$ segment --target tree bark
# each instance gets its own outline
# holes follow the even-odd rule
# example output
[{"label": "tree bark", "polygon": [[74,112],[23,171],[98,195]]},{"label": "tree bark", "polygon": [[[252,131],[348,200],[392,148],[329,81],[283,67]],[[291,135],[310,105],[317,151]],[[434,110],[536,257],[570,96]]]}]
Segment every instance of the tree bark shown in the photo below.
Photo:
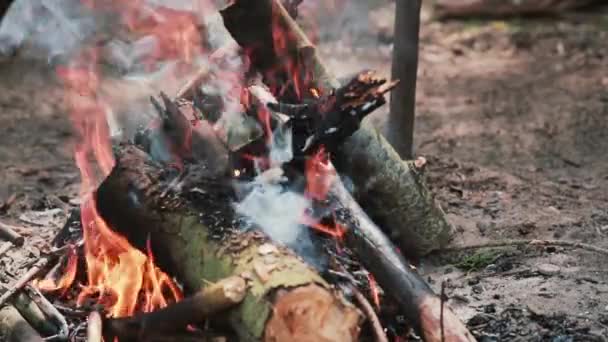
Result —
[{"label": "tree bark", "polygon": [[115,168],[99,188],[96,195],[99,212],[109,224],[124,235],[139,248],[144,249],[149,236],[153,252],[160,267],[178,277],[185,285],[187,291],[196,292],[210,282],[215,282],[233,275],[238,275],[248,280],[247,294],[241,304],[229,311],[228,320],[242,341],[276,341],[279,335],[297,341],[353,341],[357,339],[361,317],[359,311],[331,289],[318,273],[285,248],[276,246],[258,231],[242,232],[232,210],[231,186],[209,174],[203,166],[194,168],[193,173],[182,177],[182,189],[193,189],[179,194],[168,190],[169,176],[142,151],[132,146],[122,146],[118,152]]},{"label": "tree bark", "polygon": [[416,91],[418,60],[418,52],[421,0],[396,0],[396,7],[393,45],[392,68],[392,79],[400,81],[391,94],[390,111],[385,130],[387,139],[403,159],[412,159],[414,155],[413,137],[414,133]]},{"label": "tree bark", "polygon": [[[381,226],[385,228],[407,257],[417,258],[446,245],[451,235],[452,230],[443,212],[423,183],[400,157],[394,149],[378,131],[365,121],[359,130],[345,141],[341,149],[333,155],[334,162],[338,171],[352,179],[356,187],[356,197],[369,215]],[[279,58],[272,43],[272,7],[283,7],[277,0],[246,1],[240,0],[222,12],[226,26],[239,44],[248,51],[254,67],[263,72],[269,73],[285,67],[286,63],[275,63]],[[283,26],[286,30],[288,51],[293,59],[301,58],[298,47],[303,45],[307,46],[309,59],[303,64],[314,70],[312,82],[321,89],[335,89],[339,84],[327,71],[318,55],[309,51],[315,48],[305,43],[304,37],[297,25],[284,11],[275,11],[276,15],[281,15],[281,21],[291,24]],[[274,93],[280,102],[290,102],[280,94]]]},{"label": "tree bark", "polygon": [[10,305],[7,305],[0,309],[0,340],[10,342],[42,342],[43,340],[36,330],[33,329],[25,319],[21,316],[16,308]]}]

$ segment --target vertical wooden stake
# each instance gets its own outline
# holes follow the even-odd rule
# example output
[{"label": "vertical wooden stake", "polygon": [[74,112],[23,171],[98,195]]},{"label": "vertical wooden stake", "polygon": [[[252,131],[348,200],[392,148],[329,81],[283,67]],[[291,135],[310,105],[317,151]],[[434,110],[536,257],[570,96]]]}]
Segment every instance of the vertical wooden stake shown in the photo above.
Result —
[{"label": "vertical wooden stake", "polygon": [[390,109],[389,117],[386,125],[385,134],[388,140],[394,147],[402,159],[413,159],[413,135],[415,112],[415,102],[418,56],[418,50],[421,0],[396,0],[396,7],[393,46],[392,69],[392,80],[399,78],[400,82],[391,94]]}]

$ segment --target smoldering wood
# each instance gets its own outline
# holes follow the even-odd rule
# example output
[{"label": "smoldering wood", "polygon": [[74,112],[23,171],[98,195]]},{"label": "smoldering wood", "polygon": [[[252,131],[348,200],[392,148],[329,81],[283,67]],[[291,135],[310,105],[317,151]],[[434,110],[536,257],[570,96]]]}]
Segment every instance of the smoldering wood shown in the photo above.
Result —
[{"label": "smoldering wood", "polygon": [[384,79],[377,76],[374,71],[366,70],[355,75],[342,86],[326,94],[302,104],[274,103],[267,103],[268,108],[286,115],[291,118],[291,124],[294,128],[294,136],[304,135],[307,139],[297,139],[294,143],[294,155],[306,155],[322,146],[332,150],[342,145],[344,141],[358,130],[363,119],[372,112],[386,103],[384,95],[393,89],[398,82],[388,82]]},{"label": "smoldering wood", "polygon": [[0,339],[9,342],[40,342],[44,341],[38,332],[33,328],[30,325],[21,315],[15,307],[11,305],[6,305],[0,309]]},{"label": "smoldering wood", "polygon": [[[363,122],[361,128],[354,134],[346,139],[338,151],[331,155],[338,171],[352,179],[357,189],[356,196],[360,203],[375,221],[384,228],[406,256],[413,258],[417,258],[444,246],[448,243],[452,230],[442,210],[435,201],[423,182],[415,177],[415,172],[404,163],[394,149],[379,132],[374,129],[369,122]],[[250,1],[240,0],[222,12],[225,24],[237,42],[248,51],[253,66],[264,73],[274,73],[286,65],[277,63],[282,57],[277,56],[272,44],[272,8],[283,9],[275,12],[285,24],[282,27],[288,38],[286,42],[288,52],[293,59],[302,59],[303,52],[301,46],[309,50],[306,61],[301,64],[311,70],[313,84],[320,89],[337,89],[339,85],[335,78],[328,73],[318,55],[310,52],[313,47],[294,21],[289,17],[281,4],[271,0]],[[280,102],[289,102],[287,98],[275,95]],[[273,82],[272,78],[266,78],[265,82]],[[284,82],[279,77],[276,82]]]},{"label": "smoldering wood", "polygon": [[[227,320],[242,341],[269,340],[271,335],[281,333],[296,341],[301,334],[316,340],[349,341],[356,340],[361,317],[360,312],[334,292],[318,273],[285,248],[276,245],[257,230],[242,231],[231,207],[232,188],[225,180],[209,173],[204,167],[194,167],[193,170],[201,173],[182,177],[181,194],[168,191],[164,185],[170,177],[142,151],[132,146],[121,146],[116,157],[116,166],[97,191],[98,210],[104,219],[139,248],[144,249],[149,236],[156,263],[165,270],[170,271],[185,283],[187,292],[195,292],[204,287],[207,281],[214,282],[233,275],[238,275],[248,280],[247,293],[242,303],[229,311]],[[327,312],[324,322],[305,316],[320,310]],[[287,332],[280,323],[291,318],[297,327]],[[278,289],[284,289],[293,296],[275,297]],[[279,313],[272,309],[278,306],[285,308]],[[305,292],[306,296],[300,297],[295,294]]]},{"label": "smoldering wood", "polygon": [[351,195],[340,180],[336,179],[331,188],[329,195],[334,211],[336,221],[345,228],[345,244],[358,256],[360,261],[374,276],[378,283],[390,297],[395,299],[408,321],[426,342],[444,342],[439,333],[443,330],[447,341],[458,342],[470,342],[476,340],[465,326],[449,307],[445,306],[442,315],[441,310],[441,300],[415,270],[411,267],[397,250],[395,246],[386,236],[379,227],[375,225]]},{"label": "smoldering wood", "polygon": [[416,91],[418,60],[418,48],[421,4],[422,0],[409,0],[407,1],[396,1],[396,5],[391,75],[392,79],[400,79],[399,83],[391,94],[390,109],[385,129],[386,138],[403,159],[412,159],[414,155],[413,137],[414,133]]},{"label": "smoldering wood", "polygon": [[112,341],[116,338],[120,341],[148,341],[154,336],[160,333],[172,333],[185,332],[188,325],[201,323],[211,315],[219,313],[240,303],[245,297],[247,290],[246,280],[238,276],[232,276],[206,287],[192,296],[155,311],[126,318],[108,319],[104,325],[104,337],[106,341]]}]

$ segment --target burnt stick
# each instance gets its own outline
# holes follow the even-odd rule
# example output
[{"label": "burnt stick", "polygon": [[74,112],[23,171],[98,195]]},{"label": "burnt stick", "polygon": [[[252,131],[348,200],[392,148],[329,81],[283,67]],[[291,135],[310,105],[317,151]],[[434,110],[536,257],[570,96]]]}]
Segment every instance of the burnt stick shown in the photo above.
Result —
[{"label": "burnt stick", "polygon": [[[443,341],[441,337],[441,300],[415,270],[411,267],[397,250],[395,245],[390,241],[378,226],[374,224],[348,191],[340,179],[336,178],[329,193],[330,201],[334,207],[336,222],[346,228],[344,240],[347,246],[355,252],[366,269],[372,273],[379,284],[390,296],[396,300],[409,322],[413,324],[417,332],[428,342],[436,342]],[[445,335],[445,341],[460,342],[468,342],[476,340],[464,325],[448,307],[443,308],[443,319]]]},{"label": "burnt stick", "polygon": [[246,283],[244,279],[238,276],[233,276],[221,280],[190,297],[159,310],[127,318],[109,319],[104,323],[104,337],[106,341],[113,341],[116,337],[121,341],[146,341],[160,332],[166,333],[171,332],[185,332],[187,325],[200,323],[209,316],[223,311],[240,303],[246,295]]}]

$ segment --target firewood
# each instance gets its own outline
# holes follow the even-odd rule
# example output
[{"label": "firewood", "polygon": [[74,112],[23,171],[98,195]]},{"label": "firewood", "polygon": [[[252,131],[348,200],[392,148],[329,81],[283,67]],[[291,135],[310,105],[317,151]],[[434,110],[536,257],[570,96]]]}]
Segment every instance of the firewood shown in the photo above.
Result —
[{"label": "firewood", "polygon": [[23,236],[22,236],[14,230],[16,227],[0,222],[0,238],[8,240],[16,246],[22,246],[24,242],[25,241]]},{"label": "firewood", "polygon": [[[257,230],[244,231],[236,227],[237,223],[231,204],[232,186],[200,166],[192,169],[193,174],[182,174],[181,194],[167,192],[166,185],[169,176],[142,151],[132,146],[121,146],[116,157],[116,166],[99,188],[96,195],[98,210],[104,219],[139,248],[144,249],[148,236],[158,265],[182,280],[188,293],[203,288],[206,282],[216,282],[227,277],[238,275],[248,280],[247,293],[242,303],[228,311],[228,321],[242,341],[273,340],[272,336],[280,333],[287,336],[292,340],[303,340],[302,335],[315,341],[353,341],[357,339],[361,316],[359,311],[351,304],[344,301],[318,273],[287,249],[276,245]],[[331,312],[327,320],[311,319],[298,330],[283,330],[289,326],[271,324],[270,317],[280,319],[285,314],[288,321],[290,315],[310,315],[314,313]],[[256,273],[257,265],[264,265],[267,272],[267,278]],[[286,295],[278,295],[279,290],[286,291]],[[307,296],[297,296],[302,291]],[[301,309],[312,310],[306,313]]]},{"label": "firewood", "polygon": [[103,342],[102,333],[103,327],[102,316],[96,311],[94,311],[89,314],[87,322],[87,342]]},{"label": "firewood", "polygon": [[[367,212],[384,227],[406,256],[416,258],[425,255],[446,245],[451,235],[452,229],[446,219],[443,211],[435,201],[423,182],[416,178],[414,170],[410,169],[384,137],[372,127],[368,122],[364,122],[360,129],[343,143],[339,150],[332,154],[338,172],[351,178],[357,189],[356,196]],[[340,87],[338,82],[329,74],[307,38],[277,0],[264,0],[254,1],[240,0],[221,12],[226,26],[237,42],[248,52],[253,66],[266,75],[265,81],[271,89],[280,89],[279,85],[290,79],[286,68],[291,63],[279,63],[285,56],[279,54],[273,45],[273,20],[279,20],[279,28],[284,36],[284,43],[288,46],[282,51],[303,68],[311,75],[312,85],[323,92]],[[288,98],[276,93],[279,102],[290,102]]]},{"label": "firewood", "polygon": [[7,305],[0,309],[0,340],[10,342],[42,342],[43,340],[39,333],[31,327],[27,321],[21,316],[16,308],[10,305]]},{"label": "firewood", "polygon": [[246,294],[247,288],[246,282],[242,277],[232,276],[205,288],[194,295],[162,309],[128,318],[108,319],[104,325],[104,337],[106,341],[113,341],[116,337],[120,341],[148,341],[151,337],[160,333],[183,332],[188,325],[201,323],[211,315],[219,313],[242,302]]},{"label": "firewood", "polygon": [[0,296],[0,307],[9,300],[12,296],[18,292],[25,286],[35,277],[36,277],[41,270],[48,264],[49,260],[46,258],[42,258],[20,278],[7,290]]},{"label": "firewood", "polygon": [[[476,340],[465,326],[449,307],[443,306],[440,299],[423,279],[408,264],[393,244],[378,227],[371,220],[350,194],[339,179],[335,179],[330,191],[330,198],[335,210],[335,218],[338,224],[345,228],[345,243],[358,255],[361,262],[374,276],[378,283],[390,297],[395,299],[405,316],[419,334],[428,342],[470,342]],[[445,333],[445,341],[441,336],[441,330]]]}]

